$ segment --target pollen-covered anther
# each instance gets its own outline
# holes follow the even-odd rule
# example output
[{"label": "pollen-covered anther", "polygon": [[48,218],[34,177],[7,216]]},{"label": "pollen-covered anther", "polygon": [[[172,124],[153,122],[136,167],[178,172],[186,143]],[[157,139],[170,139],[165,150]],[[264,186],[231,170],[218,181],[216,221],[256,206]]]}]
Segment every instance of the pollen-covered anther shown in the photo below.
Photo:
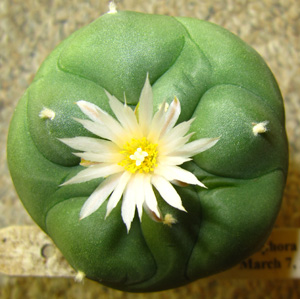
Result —
[{"label": "pollen-covered anther", "polygon": [[172,225],[177,223],[178,221],[170,214],[166,214],[162,222],[164,223],[162,224],[169,225],[167,226],[172,227]]},{"label": "pollen-covered anther", "polygon": [[45,107],[40,111],[39,116],[42,119],[48,119],[53,120],[55,117],[55,112],[52,110],[48,108],[45,108]]},{"label": "pollen-covered anther", "polygon": [[252,123],[253,127],[253,129],[252,130],[254,135],[257,136],[258,134],[262,134],[266,132],[268,130],[267,128],[267,124],[270,122],[268,121],[262,121],[264,122],[256,123]]}]

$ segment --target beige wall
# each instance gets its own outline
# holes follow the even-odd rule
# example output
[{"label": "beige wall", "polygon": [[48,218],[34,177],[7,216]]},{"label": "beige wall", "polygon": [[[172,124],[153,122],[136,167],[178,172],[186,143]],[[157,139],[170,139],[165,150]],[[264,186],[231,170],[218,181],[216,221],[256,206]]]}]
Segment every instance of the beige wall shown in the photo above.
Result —
[{"label": "beige wall", "polygon": [[[300,37],[300,0],[264,0],[260,1],[232,0],[126,0],[116,2],[119,10],[131,10],[143,12],[195,17],[208,20],[223,26],[235,33],[255,48],[266,60],[279,82],[285,101],[287,121],[287,129],[290,145],[290,168],[283,206],[276,223],[277,227],[300,227]],[[31,82],[40,64],[58,43],[74,31],[87,24],[107,11],[107,1],[95,0],[86,1],[82,0],[0,0],[0,7],[0,119],[0,228],[12,225],[33,224],[15,194],[7,168],[5,146],[9,122],[18,100]],[[70,279],[22,278],[9,278],[2,275],[0,279],[0,298],[210,298],[300,298],[300,282],[296,281],[247,280],[207,278],[178,289],[155,294],[135,295],[112,290],[87,280],[83,286]]]}]

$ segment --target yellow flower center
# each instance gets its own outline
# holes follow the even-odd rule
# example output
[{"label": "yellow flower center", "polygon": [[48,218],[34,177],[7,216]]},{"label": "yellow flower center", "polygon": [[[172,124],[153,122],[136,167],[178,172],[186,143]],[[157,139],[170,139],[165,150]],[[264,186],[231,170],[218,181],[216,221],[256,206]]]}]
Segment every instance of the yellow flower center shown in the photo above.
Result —
[{"label": "yellow flower center", "polygon": [[158,152],[157,149],[157,144],[151,143],[144,137],[140,139],[132,139],[131,142],[128,142],[124,145],[123,150],[119,152],[124,155],[124,159],[120,162],[118,164],[124,167],[128,172],[134,173],[137,171],[141,173],[147,173],[152,172],[157,165],[156,160]]}]

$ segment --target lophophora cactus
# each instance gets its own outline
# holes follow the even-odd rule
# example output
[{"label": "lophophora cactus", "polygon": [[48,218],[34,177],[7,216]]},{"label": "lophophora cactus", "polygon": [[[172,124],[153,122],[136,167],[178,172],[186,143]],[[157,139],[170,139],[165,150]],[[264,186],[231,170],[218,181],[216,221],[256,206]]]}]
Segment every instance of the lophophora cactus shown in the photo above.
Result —
[{"label": "lophophora cactus", "polygon": [[[16,190],[25,207],[38,225],[50,236],[72,266],[89,278],[111,287],[126,291],[141,292],[162,290],[179,286],[200,278],[228,269],[260,248],[270,233],[279,209],[287,173],[288,155],[283,102],[277,83],[263,59],[250,47],[233,34],[218,26],[202,20],[127,12],[118,12],[104,15],[89,25],[77,31],[59,45],[43,63],[34,80],[18,104],[11,122],[7,147],[9,167]],[[148,73],[153,92],[154,112],[158,110],[163,102],[170,103],[176,95],[181,104],[181,112],[178,123],[195,118],[190,126],[191,141],[203,138],[218,137],[218,143],[208,150],[195,156],[180,167],[195,175],[208,188],[192,185],[175,187],[187,212],[175,208],[166,203],[155,190],[158,206],[163,215],[169,215],[171,221],[156,221],[145,212],[139,221],[137,212],[128,233],[122,220],[121,211],[122,199],[106,219],[106,202],[94,213],[79,221],[80,211],[84,203],[104,178],[71,185],[61,185],[83,169],[74,151],[59,139],[80,136],[96,137],[73,118],[81,119],[86,117],[75,103],[82,100],[93,103],[113,116],[106,91],[123,101],[125,93],[127,106],[135,109]]]}]

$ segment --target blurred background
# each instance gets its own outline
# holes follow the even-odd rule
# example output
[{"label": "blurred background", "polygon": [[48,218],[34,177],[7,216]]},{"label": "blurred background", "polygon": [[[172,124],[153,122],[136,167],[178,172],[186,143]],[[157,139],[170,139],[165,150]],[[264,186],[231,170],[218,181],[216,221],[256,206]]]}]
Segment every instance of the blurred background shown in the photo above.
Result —
[{"label": "blurred background", "polygon": [[[288,179],[281,211],[276,222],[277,227],[300,227],[300,0],[264,0],[258,1],[240,0],[120,0],[115,1],[119,10],[127,10],[175,16],[185,16],[207,20],[222,26],[236,34],[258,51],[266,61],[276,77],[281,89],[285,103],[286,115],[286,124],[290,147],[290,165]],[[6,142],[9,123],[18,100],[32,81],[41,63],[57,44],[76,30],[88,24],[104,13],[108,11],[108,0],[0,0],[0,152],[0,228],[15,225],[35,225],[26,213],[13,188],[6,162]],[[107,288],[88,280],[81,284],[77,283],[72,279],[53,278],[11,277],[0,274],[0,298],[136,298],[289,298],[300,298],[300,280],[262,280],[206,278],[177,289],[151,294],[129,294]]]}]

